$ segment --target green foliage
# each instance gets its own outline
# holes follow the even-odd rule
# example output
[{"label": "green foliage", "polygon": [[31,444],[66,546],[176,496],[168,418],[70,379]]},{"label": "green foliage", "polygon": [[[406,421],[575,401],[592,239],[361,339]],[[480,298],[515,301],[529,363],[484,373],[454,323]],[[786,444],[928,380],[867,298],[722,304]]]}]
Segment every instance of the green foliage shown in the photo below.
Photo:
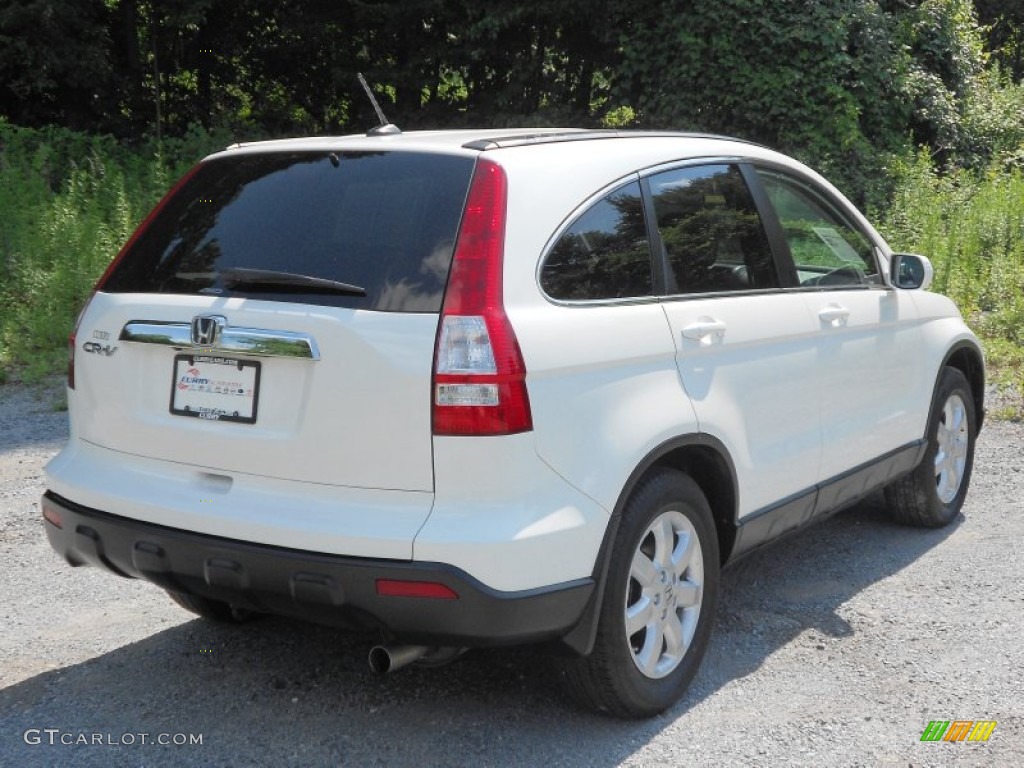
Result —
[{"label": "green foliage", "polygon": [[16,128],[0,121],[0,238],[0,368],[18,366],[29,380],[60,369],[69,332],[93,284],[145,214],[192,160],[209,152],[211,138],[195,130],[184,140],[163,144],[164,154],[158,154],[155,144],[130,150],[109,137],[92,137],[61,129],[38,131]]},{"label": "green foliage", "polygon": [[[836,178],[855,197],[866,198],[871,181],[884,167],[885,153],[903,147],[910,111],[898,91],[899,73],[907,66],[895,34],[895,21],[873,2],[792,0],[768,4],[755,0],[723,0],[704,10],[689,3],[652,4],[624,30],[615,96],[639,111],[643,125],[712,131],[746,137],[801,156]],[[621,12],[626,16],[632,3],[623,3]]]},{"label": "green foliage", "polygon": [[915,146],[929,145],[944,165],[982,168],[995,156],[1019,148],[1024,128],[1024,98],[1019,86],[997,68],[989,68],[984,35],[970,0],[923,0],[919,2],[877,2],[873,0],[785,0],[768,4],[758,0],[721,0],[712,7],[683,2],[653,4],[637,15],[633,3],[621,0],[622,58],[613,89],[613,99],[636,108],[641,125],[711,131],[743,136],[789,152],[820,168],[857,202],[881,204],[891,192],[884,169],[897,158],[912,154]]},{"label": "green foliage", "polygon": [[968,0],[926,0],[912,12],[903,16],[901,30],[912,55],[903,88],[914,107],[912,125],[915,144],[931,146],[938,161],[946,165],[982,168],[994,157],[1019,148],[1024,137],[1024,90],[997,65],[988,67],[989,54],[985,49],[984,29],[978,25],[973,3]]},{"label": "green foliage", "polygon": [[266,135],[364,130],[377,122],[356,79],[361,70],[383,98],[389,117],[404,128],[450,126],[484,120],[491,125],[558,122],[588,125],[605,102],[617,52],[605,19],[608,0],[535,0],[482,5],[461,0],[409,0],[399,3],[376,0],[236,0],[173,0],[60,0],[56,2],[0,0],[0,44],[0,88],[0,114],[21,125],[39,126],[53,122],[80,128],[89,125],[121,135],[181,136],[192,123]]},{"label": "green foliage", "polygon": [[968,138],[968,144],[959,150],[959,163],[970,166],[981,167],[992,160],[1012,161],[1024,148],[1024,83],[1014,81],[996,65],[977,76],[970,98],[966,101],[962,118],[964,135]]},{"label": "green foliage", "polygon": [[20,123],[37,125],[56,123],[79,129],[92,127],[97,106],[113,98],[113,73],[107,47],[108,10],[102,0],[0,0],[0,115],[16,116]]},{"label": "green foliage", "polygon": [[797,155],[827,173],[857,202],[883,202],[889,192],[884,170],[893,158],[929,145],[942,165],[982,168],[996,155],[1017,150],[1024,121],[1020,88],[1024,11],[1017,0],[725,0],[709,4],[686,0],[643,4],[630,0],[518,0],[488,5],[459,0],[287,0],[172,0],[0,0],[0,115],[17,124],[38,128],[51,123],[133,137],[183,137],[194,124],[251,138],[364,130],[377,121],[357,83],[356,72],[365,72],[392,121],[406,128],[559,124],[656,127],[713,131],[754,139]]}]

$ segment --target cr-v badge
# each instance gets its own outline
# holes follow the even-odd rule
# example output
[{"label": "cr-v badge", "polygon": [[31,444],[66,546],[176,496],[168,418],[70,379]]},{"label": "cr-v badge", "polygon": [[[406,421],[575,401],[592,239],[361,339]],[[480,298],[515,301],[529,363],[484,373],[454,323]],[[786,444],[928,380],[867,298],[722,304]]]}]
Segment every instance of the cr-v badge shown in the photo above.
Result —
[{"label": "cr-v badge", "polygon": [[110,344],[103,345],[93,341],[83,343],[82,347],[83,351],[88,353],[101,354],[107,356],[111,356],[117,351],[118,347],[109,345]]}]

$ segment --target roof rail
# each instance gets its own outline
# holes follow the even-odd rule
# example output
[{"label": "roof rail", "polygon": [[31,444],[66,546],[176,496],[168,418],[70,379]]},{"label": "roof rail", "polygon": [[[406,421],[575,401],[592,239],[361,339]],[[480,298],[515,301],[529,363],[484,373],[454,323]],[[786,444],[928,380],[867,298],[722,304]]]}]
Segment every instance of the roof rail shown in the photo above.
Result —
[{"label": "roof rail", "polygon": [[728,136],[706,133],[688,132],[599,129],[589,130],[585,129],[575,130],[554,129],[547,132],[540,130],[534,134],[522,134],[476,140],[463,144],[463,148],[484,151],[537,144],[621,138],[669,138],[710,139],[737,142],[757,146],[763,146],[751,141]]}]

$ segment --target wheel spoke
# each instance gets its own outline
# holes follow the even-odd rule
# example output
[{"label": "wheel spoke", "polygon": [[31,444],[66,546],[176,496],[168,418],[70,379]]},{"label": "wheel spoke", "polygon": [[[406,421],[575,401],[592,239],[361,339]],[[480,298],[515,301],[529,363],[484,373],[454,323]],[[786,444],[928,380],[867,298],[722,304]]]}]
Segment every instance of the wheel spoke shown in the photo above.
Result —
[{"label": "wheel spoke", "polygon": [[634,555],[631,568],[630,576],[639,583],[642,588],[649,588],[655,586],[659,581],[658,571],[649,558],[642,552],[638,550]]},{"label": "wheel spoke", "polygon": [[654,607],[653,603],[649,597],[644,596],[632,606],[628,607],[626,613],[626,632],[627,638],[631,637],[642,629],[648,628],[654,619]]},{"label": "wheel spoke", "polygon": [[648,629],[643,647],[637,656],[637,660],[643,672],[650,677],[656,677],[658,663],[661,657],[664,640],[663,627],[661,622],[654,622]]},{"label": "wheel spoke", "polygon": [[651,528],[655,541],[655,548],[654,561],[663,568],[667,569],[671,567],[672,555],[674,548],[674,529],[669,515],[661,515]]},{"label": "wheel spoke", "polygon": [[947,462],[940,475],[939,480],[939,494],[940,498],[945,499],[953,497],[959,487],[960,477],[955,467],[951,462]]},{"label": "wheel spoke", "polygon": [[672,556],[671,571],[680,577],[686,570],[693,556],[695,548],[695,537],[687,533],[679,533],[679,542]]},{"label": "wheel spoke", "polygon": [[682,581],[675,586],[674,592],[678,606],[685,608],[690,608],[698,605],[702,594],[702,590],[700,585],[691,581]]},{"label": "wheel spoke", "polygon": [[951,419],[946,420],[950,425],[950,431],[954,433],[958,433],[964,429],[964,424],[966,412],[959,402],[954,402],[951,400],[949,404],[951,413]]},{"label": "wheel spoke", "polygon": [[686,650],[686,642],[680,619],[675,611],[671,611],[663,623],[663,634],[665,642],[665,653],[677,659],[682,657]]}]

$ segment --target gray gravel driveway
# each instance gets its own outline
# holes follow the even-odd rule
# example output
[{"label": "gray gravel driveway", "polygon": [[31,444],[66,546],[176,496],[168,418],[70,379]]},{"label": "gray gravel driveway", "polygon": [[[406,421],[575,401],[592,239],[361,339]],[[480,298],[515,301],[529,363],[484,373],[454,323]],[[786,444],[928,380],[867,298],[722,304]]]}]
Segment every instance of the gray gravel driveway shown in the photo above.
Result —
[{"label": "gray gravel driveway", "polygon": [[[877,498],[752,556],[725,572],[717,628],[708,656],[688,696],[668,713],[646,722],[623,722],[578,711],[563,694],[554,663],[532,650],[477,651],[442,669],[409,668],[383,680],[371,675],[365,657],[374,639],[275,618],[227,628],[191,617],[149,584],[118,579],[89,568],[70,569],[49,549],[38,514],[43,466],[66,439],[66,414],[52,410],[58,390],[0,387],[0,766],[563,766],[1024,765],[1024,556],[1024,426],[997,422],[985,428],[978,445],[974,482],[961,520],[943,531],[919,531],[891,524]],[[986,743],[921,743],[920,735],[930,720],[995,720],[997,725]]]}]

